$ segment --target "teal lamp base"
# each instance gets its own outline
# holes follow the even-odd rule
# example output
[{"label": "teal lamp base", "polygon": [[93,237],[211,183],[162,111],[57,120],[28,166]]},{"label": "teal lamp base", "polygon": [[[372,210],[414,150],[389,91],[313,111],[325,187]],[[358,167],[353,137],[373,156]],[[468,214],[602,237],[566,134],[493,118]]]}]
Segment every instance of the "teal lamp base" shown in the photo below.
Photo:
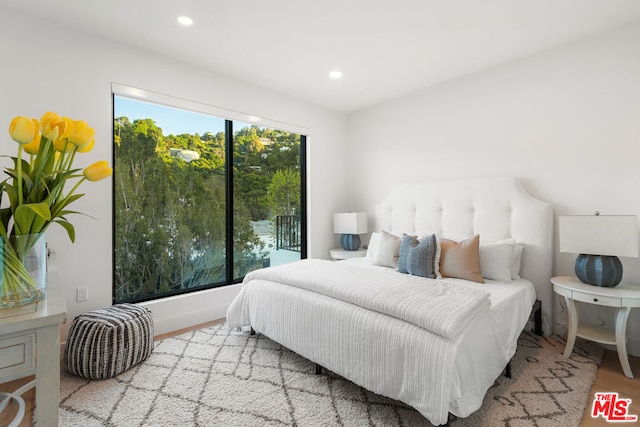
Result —
[{"label": "teal lamp base", "polygon": [[622,264],[618,257],[614,256],[580,254],[576,259],[575,270],[576,276],[584,283],[596,286],[607,287],[613,287],[619,284],[622,280],[623,270]]},{"label": "teal lamp base", "polygon": [[354,251],[359,249],[361,242],[361,240],[358,234],[342,234],[341,239],[341,245],[344,250],[349,251]]}]

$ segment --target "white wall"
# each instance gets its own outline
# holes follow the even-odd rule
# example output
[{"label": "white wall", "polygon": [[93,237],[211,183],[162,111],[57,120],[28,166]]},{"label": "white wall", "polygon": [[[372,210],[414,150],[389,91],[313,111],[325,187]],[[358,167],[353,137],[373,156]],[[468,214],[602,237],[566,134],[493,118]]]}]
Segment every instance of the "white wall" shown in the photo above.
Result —
[{"label": "white wall", "polygon": [[[640,214],[640,23],[480,72],[349,115],[347,126],[349,158],[360,166],[351,170],[347,181],[355,208],[374,213],[374,205],[383,199],[392,185],[397,182],[508,174],[520,177],[525,188],[536,197],[552,203],[556,214],[589,214],[598,209],[603,214]],[[640,356],[640,309],[632,311],[628,330],[631,353]],[[594,324],[601,318],[608,327],[613,327],[612,309],[587,307],[583,311],[583,318]],[[555,250],[554,275],[572,275],[574,254],[560,254]],[[640,259],[622,258],[626,281],[640,285]],[[560,306],[556,304],[554,318],[560,331],[565,318]]]},{"label": "white wall", "polygon": [[[111,115],[110,86],[112,82],[128,85],[309,128],[309,256],[327,258],[327,250],[336,243],[331,224],[333,211],[364,209],[372,213],[374,204],[382,200],[394,182],[504,174],[520,176],[527,191],[554,204],[556,215],[589,212],[640,214],[640,170],[637,166],[640,150],[640,23],[475,74],[346,116],[153,54],[47,23],[0,7],[0,129],[6,128],[14,115],[39,116],[48,110],[89,122],[97,130],[97,147],[78,164],[83,166],[100,159],[111,159]],[[69,320],[79,313],[111,304],[111,258],[112,196],[111,181],[84,184],[85,197],[72,207],[95,218],[80,216],[71,219],[77,230],[77,243],[71,245],[62,229],[51,226],[46,237],[53,251],[49,266],[59,272],[65,291]],[[226,306],[237,291],[237,286],[173,298],[152,305],[158,334],[224,316]],[[640,355],[640,310],[632,311],[629,328],[631,354]],[[626,281],[640,284],[640,259],[623,259]],[[574,255],[555,253],[555,274],[572,274]],[[599,317],[611,327],[613,318],[609,309],[583,310],[586,318],[595,324]],[[15,154],[15,146],[6,133],[0,140],[0,154]],[[89,286],[89,302],[75,303],[75,289],[81,286]],[[360,167],[347,169],[346,158]],[[555,319],[564,322],[562,314]]]},{"label": "white wall", "polygon": [[[38,118],[46,111],[54,111],[73,118],[85,120],[96,129],[96,148],[75,163],[83,167],[97,160],[112,158],[112,124],[111,83],[114,82],[308,128],[309,256],[328,258],[328,249],[334,245],[331,217],[335,209],[343,209],[346,198],[344,166],[346,119],[344,115],[159,56],[42,21],[0,7],[0,129],[8,129],[9,122],[15,115],[26,115]],[[49,261],[50,268],[58,270],[64,287],[69,321],[63,331],[63,338],[73,317],[83,312],[110,305],[112,289],[112,191],[110,179],[95,183],[85,183],[81,189],[86,195],[71,207],[96,219],[76,215],[72,218],[77,234],[76,244],[71,244],[62,229],[53,224],[46,233],[47,241],[54,252]],[[236,286],[169,299],[163,303],[148,304],[154,312],[157,334],[224,317],[227,305],[238,290]],[[0,139],[0,154],[15,155],[17,147],[4,130]],[[89,302],[75,302],[76,287],[89,287]]]}]

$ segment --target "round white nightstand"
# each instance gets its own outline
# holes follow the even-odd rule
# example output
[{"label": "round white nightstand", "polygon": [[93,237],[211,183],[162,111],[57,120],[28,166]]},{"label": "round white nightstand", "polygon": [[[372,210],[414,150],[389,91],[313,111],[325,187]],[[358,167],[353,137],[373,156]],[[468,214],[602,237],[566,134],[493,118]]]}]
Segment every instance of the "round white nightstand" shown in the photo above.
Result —
[{"label": "round white nightstand", "polygon": [[341,260],[353,258],[366,256],[367,249],[362,249],[351,251],[345,250],[341,248],[335,248],[330,250],[330,255],[333,260]]},{"label": "round white nightstand", "polygon": [[[576,277],[568,276],[551,277],[554,292],[563,296],[567,306],[568,316],[568,328],[567,341],[564,353],[564,357],[570,357],[577,336],[603,344],[616,345],[620,362],[625,375],[630,378],[634,378],[629,364],[626,347],[626,327],[631,308],[640,306],[640,286],[621,283],[615,287],[600,287],[583,283]],[[617,308],[615,334],[605,328],[579,324],[575,301]]]}]

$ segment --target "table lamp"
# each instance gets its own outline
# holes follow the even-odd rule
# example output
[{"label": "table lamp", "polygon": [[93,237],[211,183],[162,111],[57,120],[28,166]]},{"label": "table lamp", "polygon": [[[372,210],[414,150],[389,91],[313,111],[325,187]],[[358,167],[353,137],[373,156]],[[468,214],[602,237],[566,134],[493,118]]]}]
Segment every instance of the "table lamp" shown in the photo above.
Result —
[{"label": "table lamp", "polygon": [[559,228],[560,252],[579,253],[575,265],[575,274],[582,282],[596,286],[613,287],[620,283],[623,273],[623,268],[619,256],[628,257],[638,257],[638,224],[636,215],[601,215],[597,212],[593,215],[577,215],[559,216]]},{"label": "table lamp", "polygon": [[367,231],[367,214],[364,212],[350,212],[348,213],[335,213],[333,219],[334,229],[334,233],[338,234],[342,234],[341,239],[341,245],[344,250],[351,251],[355,251],[360,247],[361,241],[359,234],[366,233]]}]

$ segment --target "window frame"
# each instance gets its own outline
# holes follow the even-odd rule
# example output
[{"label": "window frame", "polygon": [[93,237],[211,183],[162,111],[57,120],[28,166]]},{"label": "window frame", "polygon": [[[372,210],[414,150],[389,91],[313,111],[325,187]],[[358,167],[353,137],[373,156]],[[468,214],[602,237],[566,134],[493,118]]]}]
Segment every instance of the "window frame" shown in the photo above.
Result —
[{"label": "window frame", "polygon": [[[168,292],[160,295],[140,297],[121,301],[116,301],[116,194],[116,187],[115,182],[117,171],[112,175],[112,303],[136,303],[163,299],[169,297],[241,283],[244,277],[233,278],[234,262],[234,227],[233,154],[233,122],[241,122],[251,125],[280,130],[300,135],[300,194],[301,246],[300,259],[307,258],[308,249],[307,230],[307,146],[308,128],[256,116],[168,95],[114,83],[111,83],[111,101],[112,145],[115,141],[113,121],[115,117],[115,97],[126,98],[131,100],[149,103],[171,108],[176,108],[196,113],[210,115],[225,120],[225,251],[226,276],[224,281],[194,288]],[[112,146],[112,164],[115,164],[115,150]]]}]

